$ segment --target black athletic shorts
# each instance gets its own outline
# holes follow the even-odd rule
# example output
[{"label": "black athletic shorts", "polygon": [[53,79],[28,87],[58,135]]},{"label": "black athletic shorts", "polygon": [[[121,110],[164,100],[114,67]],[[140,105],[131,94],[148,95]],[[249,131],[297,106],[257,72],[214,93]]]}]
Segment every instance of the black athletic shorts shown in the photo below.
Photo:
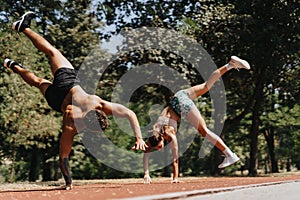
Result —
[{"label": "black athletic shorts", "polygon": [[45,93],[45,97],[50,107],[59,112],[63,112],[61,110],[61,106],[66,96],[71,89],[75,86],[80,84],[79,80],[76,76],[75,70],[70,68],[60,68],[55,72],[54,77],[53,84],[48,87]]}]

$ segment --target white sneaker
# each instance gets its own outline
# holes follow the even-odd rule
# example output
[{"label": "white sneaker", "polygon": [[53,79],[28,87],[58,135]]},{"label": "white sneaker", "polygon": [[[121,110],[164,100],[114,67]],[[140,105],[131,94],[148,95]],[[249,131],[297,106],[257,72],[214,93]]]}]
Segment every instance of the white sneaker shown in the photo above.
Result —
[{"label": "white sneaker", "polygon": [[238,58],[240,57],[235,56],[231,56],[231,60],[230,60],[229,64],[232,68],[239,69],[243,68],[249,70],[250,70],[250,66],[248,62],[245,60]]},{"label": "white sneaker", "polygon": [[226,156],[222,163],[217,167],[219,168],[224,168],[233,164],[240,160],[240,159],[235,153],[231,156],[227,157]]}]

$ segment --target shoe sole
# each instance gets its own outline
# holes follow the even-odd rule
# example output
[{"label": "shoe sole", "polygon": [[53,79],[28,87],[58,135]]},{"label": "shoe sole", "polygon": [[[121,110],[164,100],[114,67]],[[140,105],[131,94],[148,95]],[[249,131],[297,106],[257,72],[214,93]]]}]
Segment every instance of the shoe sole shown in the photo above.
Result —
[{"label": "shoe sole", "polygon": [[30,14],[34,14],[34,12],[30,11],[29,11],[25,13],[21,16],[21,19],[13,23],[13,28],[12,26],[13,30],[16,30],[15,27],[18,22],[20,23],[20,24],[17,31],[20,31],[21,24],[22,24],[26,16],[26,15]]},{"label": "shoe sole", "polygon": [[248,70],[250,70],[250,66],[248,62],[245,60],[238,58],[240,57],[235,56],[231,56],[231,59],[235,61],[235,62],[239,62],[243,67],[244,68]]}]

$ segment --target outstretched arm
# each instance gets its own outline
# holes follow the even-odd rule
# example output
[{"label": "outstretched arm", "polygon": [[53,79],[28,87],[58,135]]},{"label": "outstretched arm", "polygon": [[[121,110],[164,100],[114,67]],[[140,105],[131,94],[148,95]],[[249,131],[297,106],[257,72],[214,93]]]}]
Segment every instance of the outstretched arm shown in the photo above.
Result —
[{"label": "outstretched arm", "polygon": [[73,142],[73,139],[77,132],[75,127],[74,126],[73,113],[72,111],[68,109],[64,114],[63,120],[62,133],[61,137],[60,138],[59,159],[59,165],[66,184],[65,187],[66,190],[72,189],[72,181],[70,168],[69,163],[69,155],[71,151]]},{"label": "outstretched arm", "polygon": [[[136,143],[135,144],[132,148],[134,150],[141,150],[145,151],[148,146],[147,146],[142,137],[142,136],[139,123],[135,113],[131,110],[120,104],[114,103],[110,103],[111,107],[110,109],[112,115],[117,117],[126,118],[129,120],[131,127],[134,133],[136,139]],[[107,109],[107,108],[108,107],[104,108]]]},{"label": "outstretched arm", "polygon": [[150,184],[152,182],[149,174],[149,168],[148,170],[149,162],[150,152],[145,152],[143,158],[144,175],[144,183],[146,184]]},{"label": "outstretched arm", "polygon": [[179,171],[178,153],[178,145],[176,136],[172,134],[171,136],[170,136],[172,140],[170,144],[171,149],[173,158],[172,166],[173,168],[173,178],[172,183],[179,183],[178,177]]}]

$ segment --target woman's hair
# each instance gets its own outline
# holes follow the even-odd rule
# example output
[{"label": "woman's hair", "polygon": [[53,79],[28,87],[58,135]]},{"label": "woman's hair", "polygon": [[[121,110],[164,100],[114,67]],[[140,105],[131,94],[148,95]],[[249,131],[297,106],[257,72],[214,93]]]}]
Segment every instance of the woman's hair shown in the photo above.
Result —
[{"label": "woman's hair", "polygon": [[157,146],[159,142],[163,140],[163,134],[164,132],[163,127],[157,124],[156,124],[152,127],[154,128],[150,131],[149,132],[149,136],[147,142],[150,147],[153,147]]},{"label": "woman's hair", "polygon": [[107,128],[109,124],[109,119],[108,121],[107,115],[101,110],[95,109],[90,111],[85,115],[84,120],[85,124],[87,128],[88,129],[92,131],[99,131],[99,127],[103,131]]},{"label": "woman's hair", "polygon": [[176,134],[175,130],[172,126],[166,125],[162,125],[159,123],[157,123],[153,125],[153,129],[148,133],[147,145],[149,146],[149,150],[154,147],[156,146],[163,140],[165,146],[170,142],[169,139],[165,139],[169,137],[165,137],[165,136],[173,134]]}]

